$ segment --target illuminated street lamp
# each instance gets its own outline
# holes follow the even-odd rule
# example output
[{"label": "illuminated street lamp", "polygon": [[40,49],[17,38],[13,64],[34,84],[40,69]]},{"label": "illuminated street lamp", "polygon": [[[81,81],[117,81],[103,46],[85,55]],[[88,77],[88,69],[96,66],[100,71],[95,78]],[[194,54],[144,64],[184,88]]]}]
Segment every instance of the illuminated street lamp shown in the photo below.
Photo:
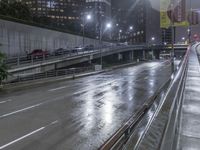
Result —
[{"label": "illuminated street lamp", "polygon": [[184,37],[181,38],[184,43],[185,43],[186,38]]},{"label": "illuminated street lamp", "polygon": [[112,26],[112,24],[111,23],[107,23],[106,25],[106,29],[110,29]]},{"label": "illuminated street lamp", "polygon": [[155,41],[155,37],[153,37],[152,36],[151,41]]},{"label": "illuminated street lamp", "polygon": [[91,18],[91,15],[87,15],[86,18],[87,20],[91,20],[92,16]]}]

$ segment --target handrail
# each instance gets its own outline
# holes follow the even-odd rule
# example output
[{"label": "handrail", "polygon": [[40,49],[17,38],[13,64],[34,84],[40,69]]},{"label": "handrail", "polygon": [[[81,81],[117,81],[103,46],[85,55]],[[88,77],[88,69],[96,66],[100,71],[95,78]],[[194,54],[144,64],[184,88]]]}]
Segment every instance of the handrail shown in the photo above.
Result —
[{"label": "handrail", "polygon": [[181,107],[183,102],[183,93],[185,85],[185,79],[187,75],[187,71],[188,65],[189,55],[191,50],[191,46],[189,47],[188,48],[182,64],[181,67],[182,68],[181,73],[180,82],[178,86],[178,89],[170,110],[168,119],[165,130],[164,129],[162,140],[161,138],[160,148],[158,149],[165,150],[169,150],[176,149],[177,145],[177,135],[178,131],[177,131],[179,124],[180,115],[181,111]]},{"label": "handrail", "polygon": [[[15,66],[22,67],[28,65],[26,66],[31,66],[35,65],[48,63],[51,62],[65,59],[69,59],[77,57],[82,57],[86,55],[93,55],[101,53],[101,52],[106,54],[108,52],[114,52],[117,50],[128,50],[132,48],[132,50],[134,50],[149,49],[148,45],[142,44],[144,45],[128,45],[112,46],[108,46],[103,48],[96,47],[95,49],[86,51],[74,52],[71,50],[64,52],[64,50],[62,55],[57,55],[51,54],[47,56],[44,55],[37,59],[35,59],[32,57],[28,59],[27,56],[21,56],[17,57],[9,58],[6,59],[5,62],[9,67],[17,67]],[[168,48],[167,46],[159,45],[151,45],[154,46],[150,48],[164,48],[162,49]]]},{"label": "handrail", "polygon": [[178,71],[176,73],[175,77],[171,79],[171,78],[158,89],[150,99],[143,105],[141,109],[132,116],[119,130],[115,132],[112,137],[107,140],[99,149],[100,150],[109,150],[114,148],[115,146],[120,147],[121,147],[126,143],[133,132],[135,128],[134,128],[143,117],[146,112],[151,108],[151,106],[156,99],[158,95],[162,92],[165,86],[171,81],[171,85],[175,83],[173,81],[177,80],[177,76],[179,76],[181,71],[186,70],[187,59],[189,54],[189,51],[187,50],[186,54],[180,66]]},{"label": "handrail", "polygon": [[128,140],[131,135],[131,134],[134,130],[134,128],[137,124],[142,118],[147,111],[152,105],[158,96],[163,90],[166,86],[172,80],[169,78],[157,91],[142,105],[141,109],[138,110],[134,115],[130,117],[128,121],[118,130],[98,149],[101,150],[108,150],[112,149],[115,145],[118,145],[118,147],[122,147],[124,143]]},{"label": "handrail", "polygon": [[12,79],[12,78],[9,80],[5,81],[5,84],[15,83],[25,81],[27,81],[39,79],[43,79],[51,77],[56,77],[68,75],[72,75],[73,78],[75,78],[75,75],[86,72],[94,70],[94,67],[93,66],[89,66],[89,67],[71,68],[69,69],[53,70],[49,71],[40,73],[36,73],[24,74],[18,75]]}]

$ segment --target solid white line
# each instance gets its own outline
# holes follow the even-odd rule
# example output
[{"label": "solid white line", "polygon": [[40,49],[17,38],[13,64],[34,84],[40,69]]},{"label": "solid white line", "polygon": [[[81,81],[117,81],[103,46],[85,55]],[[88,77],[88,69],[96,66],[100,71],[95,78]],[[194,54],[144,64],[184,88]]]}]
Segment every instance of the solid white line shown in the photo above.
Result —
[{"label": "solid white line", "polygon": [[1,101],[0,104],[6,103],[8,101]]},{"label": "solid white line", "polygon": [[17,139],[2,146],[0,146],[0,150],[1,150],[11,145],[24,139],[40,131],[45,129],[45,127],[42,127],[36,130],[21,137]]},{"label": "solid white line", "polygon": [[0,116],[0,119],[14,114],[21,112],[26,110],[31,109],[35,107],[37,107],[43,104],[44,103],[40,103],[29,107],[24,108],[10,113],[5,114]]},{"label": "solid white line", "polygon": [[6,144],[2,146],[0,146],[0,150],[1,150],[7,147],[20,141],[32,135],[38,133],[36,132],[40,132],[40,131],[45,129],[46,128],[59,122],[57,119],[56,121],[52,122],[49,124],[45,126],[31,132],[17,139]]},{"label": "solid white line", "polygon": [[48,90],[50,92],[51,92],[63,89],[67,87],[68,86],[64,86],[60,87]]},{"label": "solid white line", "polygon": [[55,121],[50,124],[51,125],[53,125],[59,122],[58,120]]},{"label": "solid white line", "polygon": [[0,104],[2,104],[12,101],[12,99],[7,99],[9,100],[1,101],[0,100]]}]

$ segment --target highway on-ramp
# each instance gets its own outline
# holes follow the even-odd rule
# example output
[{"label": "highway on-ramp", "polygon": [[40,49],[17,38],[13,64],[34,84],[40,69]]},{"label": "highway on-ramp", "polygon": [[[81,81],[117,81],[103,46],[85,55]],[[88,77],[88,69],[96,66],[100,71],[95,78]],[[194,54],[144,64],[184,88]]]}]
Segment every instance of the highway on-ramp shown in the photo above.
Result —
[{"label": "highway on-ramp", "polygon": [[105,73],[61,82],[51,83],[36,87],[27,87],[23,89],[7,91],[0,93],[0,150],[93,150],[97,149],[128,120],[155,91],[170,77],[171,69],[170,64],[164,62],[157,61],[153,62],[142,63],[138,65],[125,68],[116,69]]}]

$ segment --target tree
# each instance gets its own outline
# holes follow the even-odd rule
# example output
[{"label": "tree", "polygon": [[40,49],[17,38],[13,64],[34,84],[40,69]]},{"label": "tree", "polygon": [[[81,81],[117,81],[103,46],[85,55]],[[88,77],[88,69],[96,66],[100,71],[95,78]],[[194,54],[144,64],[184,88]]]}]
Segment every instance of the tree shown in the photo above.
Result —
[{"label": "tree", "polygon": [[9,16],[15,18],[27,21],[32,21],[32,15],[30,9],[26,4],[22,2],[18,2],[16,1],[10,2],[7,0],[4,0],[0,1],[0,14],[5,16]]},{"label": "tree", "polygon": [[5,16],[9,14],[10,10],[9,4],[8,0],[4,0],[0,1],[0,13],[1,15],[5,15]]},{"label": "tree", "polygon": [[8,69],[6,65],[4,59],[5,61],[5,55],[4,54],[0,52],[0,85],[2,85],[2,81],[7,78],[8,74],[7,68]]},{"label": "tree", "polygon": [[9,7],[11,7],[9,8],[13,10],[11,11],[10,12],[10,16],[12,16],[12,17],[28,21],[31,21],[32,19],[32,17],[31,12],[29,8],[25,3],[19,2],[12,2]]}]

